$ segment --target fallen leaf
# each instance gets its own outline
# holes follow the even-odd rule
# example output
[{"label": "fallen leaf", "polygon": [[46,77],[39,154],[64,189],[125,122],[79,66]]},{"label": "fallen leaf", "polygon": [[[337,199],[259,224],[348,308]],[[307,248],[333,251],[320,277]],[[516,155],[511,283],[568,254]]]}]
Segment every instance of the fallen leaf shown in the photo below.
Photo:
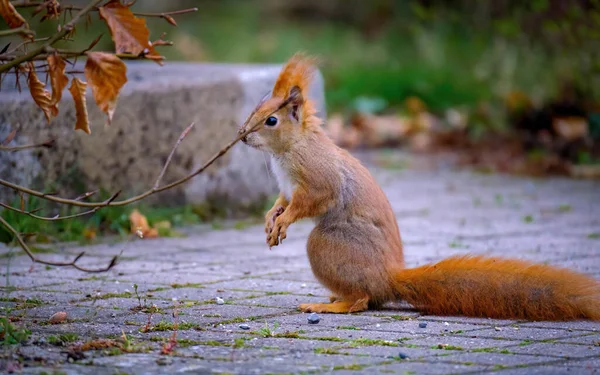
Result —
[{"label": "fallen leaf", "polygon": [[73,347],[80,351],[84,352],[86,351],[103,349],[114,348],[112,347],[122,348],[122,344],[115,340],[109,339],[95,339],[97,340],[92,340],[85,343],[79,346]]},{"label": "fallen leaf", "polygon": [[352,124],[362,135],[361,143],[368,147],[377,147],[400,143],[409,130],[410,125],[410,121],[405,118],[394,115],[383,115],[379,116],[366,114],[356,114],[353,119]]},{"label": "fallen leaf", "polygon": [[0,144],[5,145],[7,145],[13,140],[17,133],[17,129],[13,129]]},{"label": "fallen leaf", "polygon": [[154,48],[149,38],[149,31],[146,25],[145,19],[136,17],[131,11],[128,6],[122,4],[120,0],[112,0],[105,5],[99,8],[100,15],[106,22],[110,30],[112,38],[115,44],[116,52],[120,54],[144,55],[144,56],[163,59]]},{"label": "fallen leaf", "polygon": [[113,54],[102,52],[90,52],[87,56],[87,60],[84,71],[87,81],[91,85],[94,98],[100,109],[108,115],[108,123],[110,124],[115,110],[119,93],[123,85],[127,82],[126,71],[126,65],[118,57]]},{"label": "fallen leaf", "polygon": [[0,0],[0,14],[5,20],[9,27],[12,29],[20,27],[24,25],[28,28],[29,27],[25,19],[20,15],[12,4],[7,0]]},{"label": "fallen leaf", "polygon": [[95,229],[93,228],[86,228],[83,232],[83,236],[88,240],[92,240],[96,238],[97,233]]},{"label": "fallen leaf", "polygon": [[89,121],[87,108],[86,101],[86,91],[87,83],[83,81],[78,78],[74,78],[71,83],[69,90],[72,95],[75,104],[76,114],[76,121],[75,130],[81,129],[88,134],[91,134],[91,131],[89,127]]},{"label": "fallen leaf", "polygon": [[51,324],[59,324],[64,322],[67,318],[67,313],[65,312],[57,312],[50,317],[49,322]]},{"label": "fallen leaf", "polygon": [[147,218],[136,209],[134,209],[131,213],[129,217],[130,223],[130,229],[131,233],[137,234],[141,238],[154,238],[158,237],[158,229],[150,227]]},{"label": "fallen leaf", "polygon": [[562,138],[567,141],[573,141],[579,139],[584,138],[588,135],[589,131],[589,124],[587,119],[583,117],[557,117],[552,120],[552,126],[555,132]]},{"label": "fallen leaf", "polygon": [[50,79],[52,90],[52,99],[51,104],[55,105],[59,103],[62,97],[62,93],[64,89],[67,85],[69,81],[65,73],[66,63],[61,57],[56,54],[52,54],[47,58],[48,66],[48,72]]},{"label": "fallen leaf", "polygon": [[33,63],[29,63],[28,83],[31,95],[37,105],[43,110],[45,115],[48,122],[50,122],[51,118],[57,116],[58,112],[58,108],[56,104],[52,104],[52,97],[49,91],[45,90],[45,86],[38,78]]}]

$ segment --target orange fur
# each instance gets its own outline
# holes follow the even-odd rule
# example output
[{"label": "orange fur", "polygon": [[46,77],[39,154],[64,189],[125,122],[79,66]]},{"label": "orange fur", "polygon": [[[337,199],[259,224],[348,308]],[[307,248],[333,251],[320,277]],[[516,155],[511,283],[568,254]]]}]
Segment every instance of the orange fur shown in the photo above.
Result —
[{"label": "orange fur", "polygon": [[[308,238],[307,253],[315,277],[334,293],[329,304],[300,304],[300,310],[334,313],[361,311],[391,301],[404,299],[424,313],[437,314],[459,314],[467,316],[540,320],[600,319],[600,289],[598,281],[575,272],[516,260],[476,257],[452,257],[436,264],[404,270],[403,247],[395,215],[385,195],[369,172],[356,158],[334,144],[325,134],[320,125],[322,121],[314,115],[314,108],[307,96],[313,71],[313,59],[297,54],[285,65],[274,87],[272,97],[260,103],[239,131],[258,127],[243,140],[247,144],[271,154],[271,164],[280,188],[280,196],[264,218],[268,246],[278,246],[287,236],[287,228],[302,218],[313,218],[317,224]],[[257,124],[270,116],[276,117],[277,125]],[[299,87],[300,95],[292,96],[293,86]]]},{"label": "orange fur", "polygon": [[585,319],[600,320],[600,283],[593,279],[569,270],[519,260],[465,256],[459,256],[446,259],[438,263],[400,271],[395,275],[396,287],[400,297],[408,302],[424,313],[436,315],[463,315],[475,317],[506,318],[533,320],[564,320]]}]

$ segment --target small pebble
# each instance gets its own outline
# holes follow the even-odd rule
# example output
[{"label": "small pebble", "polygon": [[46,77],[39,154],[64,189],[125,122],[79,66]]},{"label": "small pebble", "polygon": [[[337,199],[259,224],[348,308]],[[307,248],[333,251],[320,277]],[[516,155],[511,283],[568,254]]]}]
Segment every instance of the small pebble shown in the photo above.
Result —
[{"label": "small pebble", "polygon": [[59,324],[65,322],[67,318],[67,313],[65,312],[58,312],[54,314],[49,318],[49,323],[52,324]]},{"label": "small pebble", "polygon": [[160,356],[156,361],[157,364],[161,366],[170,365],[173,361],[170,357],[164,356]]},{"label": "small pebble", "polygon": [[311,313],[308,317],[307,319],[309,324],[317,324],[320,322],[320,318],[318,314],[314,313]]},{"label": "small pebble", "polygon": [[495,331],[501,331],[501,328],[499,327],[494,327]]},{"label": "small pebble", "polygon": [[246,324],[240,324],[239,327],[240,329],[245,330],[250,330],[250,326]]},{"label": "small pebble", "polygon": [[222,298],[218,297],[216,297],[215,300],[216,300],[216,304],[219,305],[223,305],[225,302]]},{"label": "small pebble", "polygon": [[449,326],[449,323],[448,322],[444,322],[445,327],[446,326]]},{"label": "small pebble", "polygon": [[425,328],[427,327],[427,323],[425,322],[420,322],[419,324],[419,328]]},{"label": "small pebble", "polygon": [[402,352],[399,352],[398,357],[401,359],[408,359],[409,357],[408,355]]},{"label": "small pebble", "polygon": [[116,313],[111,313],[111,317],[114,318],[116,318],[117,314],[116,316]]},{"label": "small pebble", "polygon": [[302,285],[301,283],[301,288],[306,288],[307,284],[303,283]]}]

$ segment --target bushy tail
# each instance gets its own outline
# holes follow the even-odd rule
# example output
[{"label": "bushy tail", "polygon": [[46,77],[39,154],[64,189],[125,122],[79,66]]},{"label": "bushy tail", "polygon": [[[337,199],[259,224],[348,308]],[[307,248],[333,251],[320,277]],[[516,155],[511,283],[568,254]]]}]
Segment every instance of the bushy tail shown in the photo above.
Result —
[{"label": "bushy tail", "polygon": [[460,315],[476,317],[535,320],[572,320],[583,319],[600,320],[600,282],[590,277],[569,270],[518,260],[472,256],[458,256],[446,259],[438,263],[400,271],[395,276],[397,290],[401,298],[423,313],[434,315]]}]

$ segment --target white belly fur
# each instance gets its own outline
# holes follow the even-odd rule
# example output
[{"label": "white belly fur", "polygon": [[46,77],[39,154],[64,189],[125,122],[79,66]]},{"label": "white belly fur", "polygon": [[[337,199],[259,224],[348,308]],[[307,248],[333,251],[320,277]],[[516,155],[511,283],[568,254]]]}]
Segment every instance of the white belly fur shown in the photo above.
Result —
[{"label": "white belly fur", "polygon": [[291,200],[292,195],[295,187],[287,171],[283,167],[278,160],[271,156],[271,169],[277,180],[280,191],[285,197],[288,201]]}]

